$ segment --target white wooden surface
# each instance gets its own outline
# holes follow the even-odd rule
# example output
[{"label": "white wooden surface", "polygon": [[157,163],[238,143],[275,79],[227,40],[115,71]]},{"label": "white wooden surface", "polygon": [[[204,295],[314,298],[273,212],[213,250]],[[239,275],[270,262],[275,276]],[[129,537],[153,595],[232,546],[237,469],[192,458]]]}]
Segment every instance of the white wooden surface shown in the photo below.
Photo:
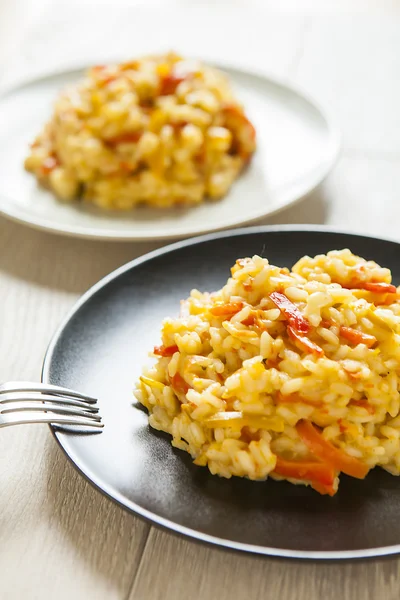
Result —
[{"label": "white wooden surface", "polygon": [[[161,533],[110,503],[78,476],[56,445],[46,427],[28,426],[0,431],[0,598],[5,600],[34,599],[66,599],[187,600],[273,598],[280,600],[397,600],[400,595],[400,561],[396,558],[368,563],[332,564],[293,563],[224,552]],[[214,23],[226,21],[224,48],[215,25],[204,44],[203,31],[192,30],[182,38],[182,45],[204,54],[223,53],[246,64],[255,64],[304,86],[328,107],[343,131],[344,147],[340,161],[326,182],[301,204],[271,219],[271,223],[304,222],[326,223],[400,239],[399,223],[400,213],[400,2],[393,0],[340,0],[322,3],[315,0],[252,1],[222,1],[207,6]],[[75,241],[33,231],[0,218],[0,379],[39,379],[42,358],[54,329],[78,296],[107,272],[154,247],[149,244],[118,244]],[[134,30],[136,8],[129,8],[129,18],[114,10],[107,38],[98,27],[105,2],[93,4],[88,18],[78,0],[65,4],[42,0],[0,0],[0,63],[4,80],[44,67],[50,61],[65,62],[84,51],[88,57],[114,50],[116,37],[123,53],[136,50],[141,33]],[[182,19],[180,7],[187,9],[191,2],[163,2],[174,21]],[[239,17],[245,3],[246,19]]]}]

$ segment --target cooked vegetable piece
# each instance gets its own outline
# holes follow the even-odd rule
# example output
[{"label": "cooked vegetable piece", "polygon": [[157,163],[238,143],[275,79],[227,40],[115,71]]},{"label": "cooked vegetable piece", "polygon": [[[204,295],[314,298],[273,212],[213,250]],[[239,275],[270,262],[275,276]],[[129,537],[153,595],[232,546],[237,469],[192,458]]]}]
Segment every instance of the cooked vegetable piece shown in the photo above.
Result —
[{"label": "cooked vegetable piece", "polygon": [[216,305],[209,310],[214,316],[231,317],[235,314],[239,312],[244,306],[242,302],[232,302],[228,303]]},{"label": "cooked vegetable piece", "polygon": [[315,355],[321,357],[324,355],[322,348],[313,342],[305,336],[299,334],[296,330],[289,326],[287,329],[289,337],[290,337],[297,347],[301,350]]},{"label": "cooked vegetable piece", "polygon": [[284,477],[296,479],[302,481],[308,481],[313,484],[319,484],[324,487],[332,487],[335,477],[335,471],[333,467],[326,463],[308,461],[290,461],[277,457],[276,466],[274,470],[275,473]]},{"label": "cooked vegetable piece", "polygon": [[364,479],[370,469],[356,458],[352,457],[342,450],[337,448],[328,441],[324,439],[320,431],[308,420],[301,420],[296,424],[296,429],[304,443],[306,444],[312,454],[321,460],[329,464],[337,470],[359,479]]},{"label": "cooked vegetable piece", "polygon": [[175,392],[179,394],[186,394],[190,388],[190,386],[189,385],[179,373],[176,373],[170,380],[171,385]]},{"label": "cooked vegetable piece", "polygon": [[340,335],[350,342],[355,345],[360,344],[365,344],[369,348],[373,347],[377,343],[377,339],[373,336],[354,329],[349,327],[342,326],[340,329]]},{"label": "cooked vegetable piece", "polygon": [[297,332],[306,334],[310,332],[311,327],[308,321],[301,313],[297,306],[290,301],[285,294],[278,292],[272,292],[269,297],[272,301],[286,318],[292,328]]},{"label": "cooked vegetable piece", "polygon": [[174,353],[179,351],[179,349],[177,345],[166,346],[162,345],[160,346],[155,346],[153,351],[156,355],[164,357],[171,357]]}]

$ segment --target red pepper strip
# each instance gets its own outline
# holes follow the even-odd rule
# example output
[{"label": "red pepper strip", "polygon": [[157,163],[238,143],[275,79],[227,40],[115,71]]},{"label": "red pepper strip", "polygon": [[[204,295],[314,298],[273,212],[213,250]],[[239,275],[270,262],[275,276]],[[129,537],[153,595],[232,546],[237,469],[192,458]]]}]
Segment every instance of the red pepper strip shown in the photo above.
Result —
[{"label": "red pepper strip", "polygon": [[322,402],[309,400],[302,397],[297,393],[290,394],[286,396],[279,392],[278,393],[275,400],[279,403],[301,403],[309,405],[317,408],[322,406]]},{"label": "red pepper strip", "polygon": [[369,471],[369,467],[365,465],[358,459],[350,456],[342,450],[337,448],[328,441],[324,439],[319,430],[308,420],[301,420],[296,424],[296,429],[304,443],[306,444],[312,454],[316,457],[332,466],[335,470],[344,472],[346,474],[359,479],[364,479]]},{"label": "red pepper strip", "polygon": [[285,294],[278,292],[273,292],[269,296],[272,301],[277,307],[285,317],[288,321],[291,327],[300,333],[309,333],[311,327],[309,323],[305,317],[301,313],[295,304],[290,301]]},{"label": "red pepper strip", "polygon": [[313,342],[308,338],[302,335],[299,335],[292,327],[288,326],[287,331],[289,336],[299,349],[305,352],[313,354],[320,357],[324,356],[324,351],[318,345]]},{"label": "red pepper strip", "polygon": [[391,293],[395,294],[397,293],[397,289],[394,285],[386,283],[380,282],[367,282],[361,285],[364,289],[374,293]]},{"label": "red pepper strip", "polygon": [[226,116],[230,116],[235,118],[238,122],[244,125],[249,128],[250,135],[252,140],[254,141],[256,137],[256,131],[253,125],[240,108],[237,105],[229,104],[223,107],[222,111]]},{"label": "red pepper strip", "polygon": [[238,154],[246,164],[250,159],[255,146],[256,131],[253,125],[243,112],[241,108],[233,104],[227,104],[222,108],[222,112],[225,117],[224,124],[233,134],[233,139],[231,147],[231,151]]},{"label": "red pepper strip", "polygon": [[121,144],[136,143],[138,142],[142,135],[142,132],[128,132],[130,133],[125,133],[110,139],[105,140],[105,143],[114,146]]},{"label": "red pepper strip", "polygon": [[[239,127],[244,130],[246,128],[250,139],[254,144],[256,137],[256,131],[253,125],[243,112],[237,105],[229,104],[223,107],[222,111],[226,118],[228,126],[229,126],[233,129],[237,129]],[[243,151],[243,158],[246,158],[248,153]],[[240,133],[237,130],[236,133]]]},{"label": "red pepper strip", "polygon": [[233,302],[219,305],[216,305],[210,309],[211,314],[215,316],[231,317],[235,314],[239,312],[243,307],[243,302]]},{"label": "red pepper strip", "polygon": [[256,315],[252,314],[250,314],[246,319],[242,321],[242,324],[246,326],[251,326],[255,324],[257,318]]},{"label": "red pepper strip", "polygon": [[350,406],[355,406],[360,407],[366,409],[368,413],[372,415],[375,414],[375,408],[365,400],[351,400],[349,403]]},{"label": "red pepper strip", "polygon": [[176,373],[170,380],[171,385],[175,392],[178,393],[182,394],[186,394],[190,388],[190,387],[184,379],[179,373]]},{"label": "red pepper strip", "polygon": [[156,355],[164,357],[171,357],[175,352],[179,351],[178,346],[176,345],[167,346],[161,345],[163,346],[155,346],[153,351]]},{"label": "red pepper strip", "polygon": [[369,349],[377,343],[377,339],[373,336],[359,331],[352,328],[342,326],[340,329],[340,335],[350,342],[355,345],[360,344],[365,344]]},{"label": "red pepper strip", "polygon": [[265,361],[265,365],[267,369],[273,369],[271,368],[279,369],[279,365],[280,361],[279,359],[268,359]]},{"label": "red pepper strip", "polygon": [[[329,464],[309,461],[290,461],[277,457],[277,460],[274,472],[283,477],[291,478],[303,481],[307,481],[313,484],[318,484],[324,488],[332,488],[335,477],[335,472],[333,467]],[[325,493],[330,493],[326,491]]]},{"label": "red pepper strip", "polygon": [[167,95],[171,95],[175,93],[176,89],[181,82],[185,80],[186,76],[178,76],[171,73],[161,78],[161,82],[160,95],[163,96]]},{"label": "red pepper strip", "polygon": [[326,328],[328,329],[332,326],[332,322],[328,320],[322,320],[320,323],[320,327]]}]

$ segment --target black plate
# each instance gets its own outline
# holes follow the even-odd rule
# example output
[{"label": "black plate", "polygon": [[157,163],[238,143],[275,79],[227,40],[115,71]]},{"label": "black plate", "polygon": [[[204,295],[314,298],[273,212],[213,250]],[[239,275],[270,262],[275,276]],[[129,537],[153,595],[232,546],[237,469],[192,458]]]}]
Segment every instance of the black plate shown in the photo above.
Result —
[{"label": "black plate", "polygon": [[400,245],[393,242],[308,227],[251,228],[207,236],[175,244],[137,259],[109,275],[85,294],[69,315],[51,343],[43,366],[43,381],[75,388],[98,397],[106,428],[101,434],[85,435],[55,430],[57,440],[76,467],[99,489],[127,509],[175,532],[218,545],[268,555],[303,558],[354,558],[392,554],[400,551],[400,480],[376,468],[363,482],[341,476],[340,492],[333,498],[320,496],[312,490],[282,482],[257,482],[236,478],[227,480],[211,476],[206,468],[195,467],[186,453],[173,449],[168,436],[149,429],[146,412],[133,406],[132,388],[154,343],[158,342],[161,322],[164,317],[178,315],[180,298],[186,298],[193,287],[210,291],[221,287],[229,275],[229,269],[238,257],[261,254],[277,265],[289,267],[300,257],[348,247],[354,252],[390,268],[396,283],[400,283]]}]

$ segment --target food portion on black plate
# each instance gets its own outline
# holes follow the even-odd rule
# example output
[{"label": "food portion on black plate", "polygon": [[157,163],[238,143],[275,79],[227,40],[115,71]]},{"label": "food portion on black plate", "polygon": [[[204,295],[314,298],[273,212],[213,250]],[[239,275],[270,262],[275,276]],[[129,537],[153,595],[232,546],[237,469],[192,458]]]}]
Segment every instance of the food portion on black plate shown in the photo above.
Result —
[{"label": "food portion on black plate", "polygon": [[180,317],[164,319],[161,344],[154,347],[155,366],[145,370],[137,385],[136,397],[150,412],[151,427],[172,434],[172,446],[189,452],[196,465],[207,466],[212,473],[227,478],[238,476],[255,480],[286,479],[292,483],[308,485],[321,494],[333,496],[338,490],[340,472],[362,480],[377,465],[397,476],[400,472],[400,345],[400,295],[392,283],[390,270],[345,250],[333,250],[313,258],[304,255],[291,269],[271,265],[268,260],[257,255],[237,260],[224,287],[212,293],[192,290],[190,297],[181,303]]},{"label": "food portion on black plate", "polygon": [[[51,344],[44,363],[43,380],[97,396],[105,427],[100,436],[88,436],[54,428],[56,439],[75,466],[96,487],[125,508],[169,530],[224,547],[270,555],[303,558],[351,558],[392,554],[400,551],[399,503],[400,485],[398,474],[398,303],[396,286],[400,281],[399,243],[309,227],[250,228],[181,242],[142,257],[112,273],[85,294],[66,319]],[[141,399],[148,406],[152,423],[162,431],[149,427],[149,412],[132,396],[132,382],[138,382]],[[192,456],[171,445],[171,433],[177,445],[192,452]],[[143,366],[152,362],[157,365],[143,375]],[[168,317],[160,340],[160,323]],[[183,428],[190,417],[190,433]],[[350,250],[327,253],[333,248]],[[232,281],[226,282],[233,265]],[[180,309],[180,300],[190,298]],[[255,257],[237,262],[238,257]],[[155,359],[147,355],[154,348]]]}]

